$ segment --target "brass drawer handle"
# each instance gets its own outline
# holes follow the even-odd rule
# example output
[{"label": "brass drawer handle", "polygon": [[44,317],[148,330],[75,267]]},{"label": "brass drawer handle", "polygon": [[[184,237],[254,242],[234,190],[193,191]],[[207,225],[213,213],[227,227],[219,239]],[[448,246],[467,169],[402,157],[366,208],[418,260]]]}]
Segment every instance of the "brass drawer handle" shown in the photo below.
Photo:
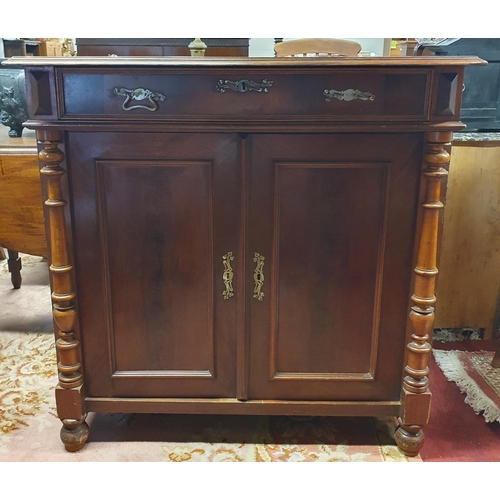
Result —
[{"label": "brass drawer handle", "polygon": [[258,83],[251,80],[241,80],[237,81],[223,80],[219,80],[215,90],[221,93],[225,93],[227,89],[235,92],[244,93],[252,91],[258,92],[262,92],[267,93],[270,87],[272,87],[273,81],[265,79],[261,81],[263,83]]},{"label": "brass drawer handle", "polygon": [[341,101],[348,101],[357,100],[372,101],[375,99],[375,95],[369,92],[363,92],[359,90],[349,89],[341,91],[325,89],[323,93],[326,98],[326,102],[328,102],[333,98],[337,99]]},{"label": "brass drawer handle", "polygon": [[[154,92],[147,89],[139,88],[132,90],[121,88],[114,88],[114,93],[119,96],[126,97],[125,101],[123,102],[122,107],[125,111],[141,108],[153,112],[158,108],[157,101],[164,101],[165,97],[163,94]],[[147,100],[151,105],[138,104],[134,105],[129,105],[130,101],[143,101]]]},{"label": "brass drawer handle", "polygon": [[259,301],[263,301],[264,293],[262,291],[262,287],[264,283],[264,275],[263,270],[264,262],[265,258],[261,255],[259,253],[255,253],[254,256],[253,261],[257,263],[254,272],[254,279],[255,283],[254,292],[253,298],[257,299]]},{"label": "brass drawer handle", "polygon": [[230,298],[234,296],[233,283],[234,272],[231,266],[230,261],[234,260],[233,253],[229,252],[222,256],[224,268],[223,277],[223,281],[226,288],[222,293],[224,300],[228,300]]}]

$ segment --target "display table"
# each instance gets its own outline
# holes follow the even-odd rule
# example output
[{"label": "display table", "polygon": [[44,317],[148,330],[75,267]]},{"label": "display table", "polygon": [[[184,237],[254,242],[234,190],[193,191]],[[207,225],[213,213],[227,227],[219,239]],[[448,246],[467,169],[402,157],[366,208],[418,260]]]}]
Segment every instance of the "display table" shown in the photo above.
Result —
[{"label": "display table", "polygon": [[297,59],[207,58],[79,58],[8,61],[26,66],[31,128],[36,129],[50,238],[54,317],[58,327],[59,384],[56,390],[57,412],[63,423],[61,437],[68,451],[82,449],[88,436],[86,412],[138,412],[358,416],[398,416],[397,442],[402,452],[415,456],[423,443],[422,427],[428,420],[431,396],[427,379],[434,311],[437,249],[452,134],[463,127],[459,120],[464,66],[484,63],[479,58],[301,58]]},{"label": "display table", "polygon": [[41,190],[35,131],[25,130],[22,137],[9,137],[7,127],[0,125],[0,247],[7,248],[9,255],[8,267],[11,273],[11,278],[14,288],[20,288],[22,282],[21,271],[22,264],[19,252],[46,257],[48,256],[42,206]]}]

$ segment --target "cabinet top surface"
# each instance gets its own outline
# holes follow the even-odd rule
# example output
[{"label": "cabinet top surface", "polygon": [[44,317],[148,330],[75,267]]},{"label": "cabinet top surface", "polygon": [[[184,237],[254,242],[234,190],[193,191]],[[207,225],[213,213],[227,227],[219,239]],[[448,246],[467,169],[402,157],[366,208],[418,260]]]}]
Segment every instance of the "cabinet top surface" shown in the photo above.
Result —
[{"label": "cabinet top surface", "polygon": [[304,68],[313,67],[405,67],[486,65],[486,61],[475,56],[439,57],[311,57],[284,58],[270,57],[261,58],[247,57],[183,57],[177,56],[155,57],[116,57],[98,56],[86,57],[82,56],[72,57],[50,57],[38,56],[36,57],[11,57],[1,63],[6,66],[24,66],[91,67],[195,67],[203,68],[218,67],[240,67],[244,68],[263,67],[271,68],[276,67]]}]

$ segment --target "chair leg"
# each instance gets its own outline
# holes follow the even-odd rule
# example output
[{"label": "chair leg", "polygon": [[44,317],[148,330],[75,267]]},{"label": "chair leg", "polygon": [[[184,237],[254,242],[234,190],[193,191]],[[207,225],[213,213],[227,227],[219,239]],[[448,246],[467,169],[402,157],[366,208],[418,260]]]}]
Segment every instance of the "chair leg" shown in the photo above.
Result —
[{"label": "chair leg", "polygon": [[18,289],[21,287],[22,279],[21,274],[22,264],[21,259],[18,252],[13,250],[7,249],[9,258],[8,261],[8,268],[11,274],[11,281],[14,289]]},{"label": "chair leg", "polygon": [[499,346],[493,359],[491,365],[494,368],[500,368],[500,346]]}]

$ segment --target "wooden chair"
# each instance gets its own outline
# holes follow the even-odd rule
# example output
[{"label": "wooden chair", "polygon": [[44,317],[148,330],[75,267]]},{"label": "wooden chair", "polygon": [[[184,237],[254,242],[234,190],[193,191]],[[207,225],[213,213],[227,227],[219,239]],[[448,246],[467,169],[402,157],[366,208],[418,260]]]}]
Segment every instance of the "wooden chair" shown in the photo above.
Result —
[{"label": "wooden chair", "polygon": [[361,50],[361,46],[358,42],[340,39],[326,38],[303,38],[276,43],[274,47],[276,57],[305,57],[309,56],[318,57],[356,57]]}]

